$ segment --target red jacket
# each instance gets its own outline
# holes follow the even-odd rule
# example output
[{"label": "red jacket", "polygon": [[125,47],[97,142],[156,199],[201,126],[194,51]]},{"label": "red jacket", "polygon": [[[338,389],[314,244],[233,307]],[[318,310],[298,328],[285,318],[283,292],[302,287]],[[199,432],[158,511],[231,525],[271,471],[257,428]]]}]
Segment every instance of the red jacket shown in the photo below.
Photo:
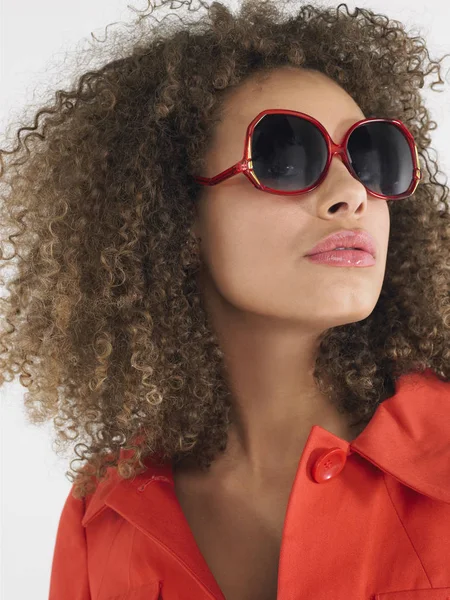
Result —
[{"label": "red jacket", "polygon": [[[425,373],[402,376],[396,383],[396,393],[381,403],[364,431],[352,442],[345,441],[317,425],[312,427],[299,461],[286,512],[279,562],[277,600],[450,600],[450,382],[442,382],[429,368]],[[62,511],[56,538],[50,584],[50,600],[225,600],[197,545],[174,492],[170,465],[159,467],[150,462],[147,471],[132,480],[121,480],[113,467],[108,467],[109,479],[100,483],[94,493],[81,500],[75,499],[70,491]]]}]

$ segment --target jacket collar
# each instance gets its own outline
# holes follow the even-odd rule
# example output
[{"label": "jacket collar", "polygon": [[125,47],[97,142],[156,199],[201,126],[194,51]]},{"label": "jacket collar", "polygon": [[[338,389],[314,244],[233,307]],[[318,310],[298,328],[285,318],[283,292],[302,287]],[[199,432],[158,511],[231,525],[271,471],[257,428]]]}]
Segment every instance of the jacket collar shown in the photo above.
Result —
[{"label": "jacket collar", "polygon": [[406,486],[424,495],[436,500],[450,503],[450,381],[443,381],[429,368],[422,373],[411,373],[401,376],[396,383],[394,395],[381,403],[369,423],[359,436],[349,444],[351,451],[356,452]]},{"label": "jacket collar", "polygon": [[[411,373],[403,375],[396,381],[395,394],[381,403],[363,431],[351,442],[335,438],[349,454],[356,452],[383,471],[417,492],[439,501],[450,503],[450,383],[439,378],[430,368],[421,373]],[[108,478],[99,484],[88,503],[82,523],[84,527],[108,505],[119,512],[140,514],[144,520],[150,518],[149,513],[153,514],[154,523],[165,523],[172,510],[183,519],[175,494],[169,489],[174,485],[171,464],[161,465],[149,458],[145,463],[148,469],[131,480],[121,480],[115,468],[108,468]],[[144,494],[146,500],[151,494],[152,508],[143,516],[142,499]],[[120,458],[130,457],[130,451],[121,449]],[[173,485],[153,485],[157,481],[167,482]]]}]

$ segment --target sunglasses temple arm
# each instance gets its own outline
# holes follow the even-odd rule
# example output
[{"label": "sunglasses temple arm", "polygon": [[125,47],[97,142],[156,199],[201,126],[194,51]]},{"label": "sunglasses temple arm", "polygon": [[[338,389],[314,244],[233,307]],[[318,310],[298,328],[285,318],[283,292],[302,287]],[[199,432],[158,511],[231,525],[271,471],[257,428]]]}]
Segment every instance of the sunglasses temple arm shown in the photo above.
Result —
[{"label": "sunglasses temple arm", "polygon": [[200,177],[193,178],[199,183],[205,185],[212,186],[217,184],[233,176],[242,172],[247,172],[250,168],[247,160],[243,159],[231,167],[230,167],[212,178]]}]

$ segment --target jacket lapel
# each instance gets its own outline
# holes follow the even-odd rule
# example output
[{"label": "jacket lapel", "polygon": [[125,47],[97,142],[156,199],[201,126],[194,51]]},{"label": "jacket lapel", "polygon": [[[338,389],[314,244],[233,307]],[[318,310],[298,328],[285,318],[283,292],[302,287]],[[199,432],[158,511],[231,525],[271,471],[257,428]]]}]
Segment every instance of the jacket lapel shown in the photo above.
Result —
[{"label": "jacket lapel", "polygon": [[[198,546],[176,496],[174,489],[172,468],[170,464],[158,466],[150,460],[146,462],[148,469],[143,473],[138,475],[132,480],[120,479],[115,469],[108,469],[110,479],[100,484],[88,502],[82,523],[85,527],[96,517],[109,507],[165,549],[169,554],[178,558],[185,568],[189,570],[214,600],[225,600],[223,594],[207,564]],[[129,456],[129,451],[121,450],[121,458]]]}]

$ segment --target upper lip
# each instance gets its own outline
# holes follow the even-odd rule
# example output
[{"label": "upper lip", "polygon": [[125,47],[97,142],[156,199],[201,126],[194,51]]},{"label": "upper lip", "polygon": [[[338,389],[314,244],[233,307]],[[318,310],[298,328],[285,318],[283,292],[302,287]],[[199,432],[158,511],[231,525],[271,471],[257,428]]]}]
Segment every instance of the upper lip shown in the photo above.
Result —
[{"label": "upper lip", "polygon": [[376,244],[374,238],[366,231],[362,229],[355,229],[351,230],[340,230],[333,233],[324,238],[310,250],[309,250],[305,256],[308,256],[328,251],[333,250],[339,247],[347,247],[359,249],[368,252],[375,258],[376,248]]}]

